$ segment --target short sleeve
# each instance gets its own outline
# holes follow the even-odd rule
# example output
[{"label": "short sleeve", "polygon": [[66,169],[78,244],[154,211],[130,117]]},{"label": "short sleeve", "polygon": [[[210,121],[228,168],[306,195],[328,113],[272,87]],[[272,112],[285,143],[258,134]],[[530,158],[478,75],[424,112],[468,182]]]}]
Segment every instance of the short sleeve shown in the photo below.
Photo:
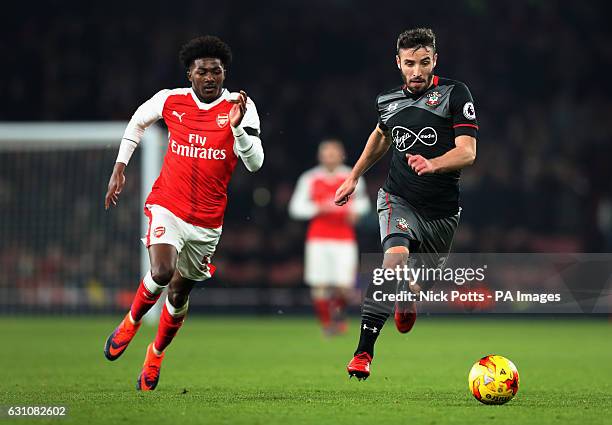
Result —
[{"label": "short sleeve", "polygon": [[380,112],[379,101],[380,96],[377,96],[376,100],[375,105],[377,116],[377,124],[380,129],[384,132],[386,133],[388,130],[388,126],[383,122],[382,117]]},{"label": "short sleeve", "polygon": [[462,83],[459,83],[454,86],[450,96],[450,110],[452,118],[452,123],[455,137],[462,135],[468,135],[476,138],[479,127],[476,118],[476,113],[473,99],[471,94],[466,85]]},{"label": "short sleeve", "polygon": [[245,115],[241,124],[246,133],[252,136],[259,137],[261,131],[260,126],[260,121],[257,110],[255,104],[251,98],[248,98],[246,106],[247,106],[246,110]]}]

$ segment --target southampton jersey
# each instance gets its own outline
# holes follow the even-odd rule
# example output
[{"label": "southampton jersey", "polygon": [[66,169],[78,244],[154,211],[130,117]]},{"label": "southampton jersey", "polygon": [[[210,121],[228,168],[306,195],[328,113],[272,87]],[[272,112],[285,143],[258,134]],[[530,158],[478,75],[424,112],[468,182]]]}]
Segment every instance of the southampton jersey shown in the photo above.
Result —
[{"label": "southampton jersey", "polygon": [[[161,171],[145,203],[159,205],[167,209],[186,222],[201,227],[216,228],[222,225],[227,202],[227,187],[238,159],[234,146],[234,139],[229,120],[229,113],[233,105],[229,100],[229,92],[224,89],[220,98],[210,103],[201,103],[190,87],[170,90],[162,90],[138,108],[132,119],[146,127],[162,117],[168,128],[168,144]],[[254,103],[248,98],[246,112],[241,125],[250,134],[259,135],[259,120]],[[129,128],[123,138],[130,139]]]},{"label": "southampton jersey", "polygon": [[460,171],[418,176],[407,163],[406,154],[419,154],[428,159],[440,156],[455,147],[455,136],[468,135],[476,137],[478,128],[472,96],[464,83],[435,76],[431,87],[420,95],[414,95],[402,86],[379,95],[376,102],[380,128],[392,138],[393,150],[391,166],[384,188],[387,192],[402,197],[426,218],[431,219],[446,217],[456,214],[459,208],[459,186]]},{"label": "southampton jersey", "polygon": [[[311,219],[306,236],[307,241],[322,239],[331,240],[354,241],[355,237],[354,225],[349,219],[348,214],[352,213],[358,216],[368,213],[370,206],[370,202],[367,196],[364,179],[360,179],[354,194],[350,199],[347,205],[339,207],[334,204],[335,193],[339,187],[349,175],[351,170],[346,165],[342,165],[332,172],[322,166],[318,166],[307,171],[300,176],[289,206],[290,215],[298,219]],[[325,212],[320,211],[327,208]]]}]

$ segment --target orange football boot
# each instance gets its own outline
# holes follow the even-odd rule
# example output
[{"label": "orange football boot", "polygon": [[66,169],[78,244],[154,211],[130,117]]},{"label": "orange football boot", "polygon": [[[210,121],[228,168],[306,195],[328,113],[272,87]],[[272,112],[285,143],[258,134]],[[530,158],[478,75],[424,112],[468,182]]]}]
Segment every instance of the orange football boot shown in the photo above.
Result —
[{"label": "orange football boot", "polygon": [[136,390],[147,391],[154,390],[158,383],[160,374],[161,364],[165,354],[164,352],[159,356],[156,355],[153,350],[153,342],[147,348],[146,355],[142,371],[138,378]]},{"label": "orange football boot", "polygon": [[128,312],[120,324],[107,339],[104,349],[104,354],[108,360],[113,361],[119,358],[135,335],[142,323],[133,324],[129,318],[130,313]]}]

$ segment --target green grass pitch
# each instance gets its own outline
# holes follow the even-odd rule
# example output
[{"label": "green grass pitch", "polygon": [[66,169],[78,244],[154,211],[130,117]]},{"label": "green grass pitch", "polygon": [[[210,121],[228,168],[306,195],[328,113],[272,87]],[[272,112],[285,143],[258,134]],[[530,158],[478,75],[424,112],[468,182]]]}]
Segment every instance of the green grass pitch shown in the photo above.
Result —
[{"label": "green grass pitch", "polygon": [[[157,391],[141,394],[134,389],[147,345],[153,338],[154,329],[143,327],[122,358],[110,363],[102,356],[103,341],[121,318],[76,318],[0,318],[1,342],[0,405],[68,405],[66,419],[0,419],[0,423],[147,424],[375,424],[596,424],[609,423],[612,413],[612,323],[603,320],[495,319],[485,317],[459,318],[420,318],[411,334],[400,335],[389,321],[379,340],[370,378],[363,382],[348,379],[344,366],[350,360],[357,336],[356,320],[348,335],[330,339],[323,338],[314,320],[279,316],[271,318],[231,318],[189,317],[173,344],[168,348]],[[505,355],[515,362],[520,372],[521,386],[516,398],[504,406],[483,406],[468,393],[467,376],[470,367],[480,356],[493,353]]]}]

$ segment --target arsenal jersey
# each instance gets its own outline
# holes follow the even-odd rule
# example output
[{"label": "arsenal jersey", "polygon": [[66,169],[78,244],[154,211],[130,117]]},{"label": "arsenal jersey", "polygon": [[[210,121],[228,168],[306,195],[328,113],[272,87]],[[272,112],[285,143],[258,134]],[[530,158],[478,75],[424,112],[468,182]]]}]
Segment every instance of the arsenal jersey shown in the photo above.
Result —
[{"label": "arsenal jersey", "polygon": [[[211,103],[204,103],[199,100],[191,88],[179,88],[170,90],[162,90],[138,108],[133,118],[145,127],[160,119],[164,120],[168,128],[168,144],[161,171],[146,200],[146,204],[155,204],[164,207],[186,222],[201,227],[216,228],[222,225],[227,202],[227,187],[238,159],[237,152],[234,147],[234,139],[229,120],[229,113],[233,105],[229,100],[229,91],[223,89],[221,96]],[[247,109],[241,125],[249,134],[259,136],[260,122],[255,105],[249,97],[247,104]],[[128,131],[123,137],[129,139]]]}]

